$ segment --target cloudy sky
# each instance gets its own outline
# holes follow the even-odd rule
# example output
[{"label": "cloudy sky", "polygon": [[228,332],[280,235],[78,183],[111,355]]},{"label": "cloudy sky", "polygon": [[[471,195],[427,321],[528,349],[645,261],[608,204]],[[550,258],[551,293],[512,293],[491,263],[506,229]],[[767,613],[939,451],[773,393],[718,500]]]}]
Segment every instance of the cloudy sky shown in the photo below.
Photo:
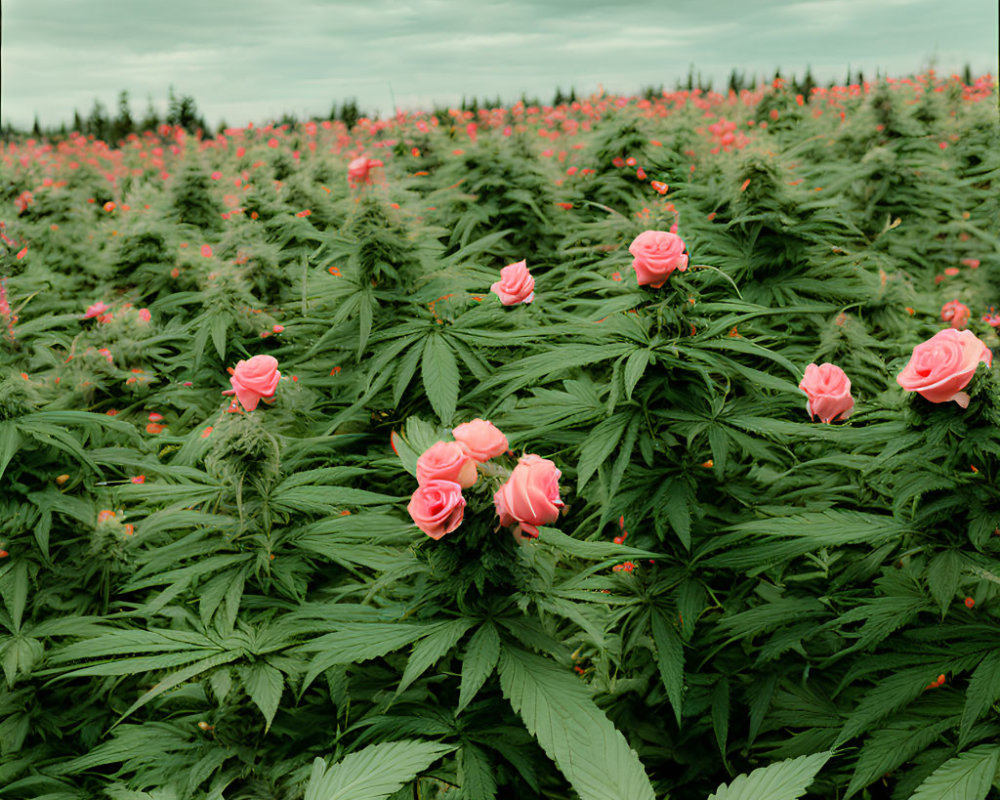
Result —
[{"label": "cloudy sky", "polygon": [[269,0],[5,0],[0,47],[0,119],[28,127],[36,113],[44,126],[70,120],[75,107],[85,117],[96,99],[113,109],[119,90],[131,93],[133,114],[140,117],[150,97],[162,113],[171,84],[179,94],[192,95],[209,124],[259,122],[288,112],[301,116],[326,113],[334,101],[355,97],[364,111],[386,114],[394,109],[457,103],[463,95],[514,100],[524,92],[550,102],[556,86],[586,94],[602,85],[610,91],[632,92],[646,85],[672,86],[692,65],[721,85],[733,67],[758,75],[801,73],[810,65],[817,80],[843,79],[847,69],[903,75],[935,63],[939,72],[952,72],[968,62],[976,73],[998,72],[998,0],[523,0],[295,0],[287,4]]}]

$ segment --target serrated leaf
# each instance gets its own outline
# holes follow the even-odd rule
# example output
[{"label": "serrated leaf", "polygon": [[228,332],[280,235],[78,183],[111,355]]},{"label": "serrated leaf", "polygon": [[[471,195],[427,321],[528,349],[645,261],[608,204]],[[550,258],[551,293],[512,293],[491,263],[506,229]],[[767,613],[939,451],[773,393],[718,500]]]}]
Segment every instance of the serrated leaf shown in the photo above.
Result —
[{"label": "serrated leaf", "polygon": [[232,687],[232,674],[228,668],[216,669],[210,674],[208,679],[212,692],[220,706],[228,695]]},{"label": "serrated leaf", "polygon": [[360,623],[342,626],[338,631],[318,637],[299,648],[305,653],[316,653],[302,683],[306,687],[324,670],[336,664],[358,663],[381,656],[415,641],[433,632],[439,626],[402,623]]},{"label": "serrated leaf", "polygon": [[651,355],[651,351],[647,349],[641,349],[635,351],[630,354],[626,362],[623,374],[626,397],[631,400],[634,389],[637,383],[643,375],[649,363]]},{"label": "serrated leaf", "polygon": [[[218,573],[209,580],[199,587],[199,615],[203,625],[207,625],[213,615],[234,584],[241,596],[242,594],[246,573],[246,568],[236,568]],[[178,582],[186,588],[188,581]]]},{"label": "serrated leaf", "polygon": [[993,703],[1000,699],[1000,650],[994,650],[981,661],[971,676],[966,693],[966,701],[961,720],[959,747],[963,746],[967,741],[973,725],[985,711],[991,707]]},{"label": "serrated leaf", "polygon": [[687,490],[677,481],[667,481],[668,485],[657,495],[662,494],[662,500],[660,505],[667,520],[686,549],[691,550],[691,513],[688,505]]},{"label": "serrated leaf", "polygon": [[462,789],[462,800],[494,800],[497,792],[497,787],[491,764],[482,749],[470,743],[464,743],[460,751],[459,774],[459,782]]},{"label": "serrated leaf", "polygon": [[357,488],[340,486],[296,486],[275,493],[270,500],[274,506],[292,512],[325,514],[344,506],[393,504],[402,498]]},{"label": "serrated leaf", "polygon": [[927,749],[944,733],[955,725],[952,717],[930,724],[923,718],[915,720],[890,721],[886,726],[873,732],[864,743],[856,763],[855,770],[845,796],[850,797]]},{"label": "serrated leaf", "polygon": [[0,575],[0,594],[10,616],[14,634],[20,631],[22,618],[28,594],[29,583],[28,576],[28,562],[24,560],[18,560]]},{"label": "serrated leaf", "polygon": [[119,721],[127,717],[147,703],[176,686],[180,685],[215,667],[232,662],[244,655],[237,651],[232,651],[215,654],[188,666],[166,677],[142,695],[119,717]]},{"label": "serrated leaf", "polygon": [[238,668],[246,693],[263,714],[266,722],[265,731],[269,729],[274,716],[279,706],[284,686],[284,679],[280,671],[265,662],[257,662],[248,666]]},{"label": "serrated leaf", "polygon": [[9,420],[0,423],[0,478],[2,478],[5,471],[10,462],[19,449],[22,439],[14,421]]},{"label": "serrated leaf", "polygon": [[220,359],[225,360],[227,334],[232,320],[228,313],[218,313],[213,316],[209,325],[210,334],[215,348],[218,354]]},{"label": "serrated leaf", "polygon": [[632,415],[631,412],[620,412],[603,421],[594,427],[580,448],[580,458],[577,469],[578,477],[578,484],[577,491],[581,492],[587,482],[597,469],[608,457],[619,442]]},{"label": "serrated leaf", "polygon": [[36,663],[40,661],[44,653],[44,648],[41,642],[33,638],[20,634],[12,637],[5,637],[6,641],[0,647],[0,661],[8,686],[13,686],[15,679],[18,675],[26,676],[30,673]]},{"label": "serrated leaf", "polygon": [[550,660],[517,649],[505,648],[500,654],[499,667],[502,690],[531,733],[567,778],[582,800],[654,800],[653,789],[638,757],[604,713],[595,705],[585,684],[566,668],[561,668]]},{"label": "serrated leaf", "polygon": [[433,633],[423,639],[415,646],[396,690],[397,695],[402,693],[409,685],[450,651],[473,624],[473,620],[467,619],[458,619],[446,623]]},{"label": "serrated leaf", "polygon": [[392,431],[390,435],[390,440],[392,448],[399,459],[404,469],[415,477],[416,473],[416,463],[420,455],[412,449],[403,437],[397,431]]},{"label": "serrated leaf", "polygon": [[309,782],[306,789],[304,800],[384,800],[428,767],[433,761],[453,748],[446,745],[416,740],[405,740],[370,745],[358,752],[349,754],[336,764],[328,767],[321,757],[314,760]]},{"label": "serrated leaf", "polygon": [[923,781],[909,800],[985,800],[991,788],[1000,758],[1000,745],[982,745],[948,760]]},{"label": "serrated leaf", "polygon": [[631,558],[657,558],[657,553],[611,542],[603,541],[587,541],[576,539],[555,528],[542,526],[538,528],[539,534],[537,542],[551,546],[574,557],[589,560],[623,560]]},{"label": "serrated leaf", "polygon": [[721,785],[707,800],[780,800],[797,800],[802,795],[831,756],[833,752],[823,752],[778,762],[756,770],[748,774],[741,774],[727,785]]},{"label": "serrated leaf", "polygon": [[676,604],[679,617],[681,637],[686,640],[690,638],[694,631],[698,618],[705,608],[706,604],[706,593],[703,585],[692,577],[679,584],[676,594]]},{"label": "serrated leaf", "polygon": [[684,683],[684,652],[680,637],[662,610],[656,609],[651,616],[651,623],[653,638],[656,647],[657,665],[678,725],[680,727],[683,705]]},{"label": "serrated leaf", "polygon": [[423,352],[421,372],[425,392],[432,407],[443,423],[447,425],[452,422],[457,404],[460,378],[454,354],[451,349],[440,335],[428,336]]},{"label": "serrated leaf", "polygon": [[711,714],[713,729],[723,762],[728,767],[726,749],[728,738],[730,707],[730,687],[728,678],[723,677],[716,684],[711,695]]},{"label": "serrated leaf", "polygon": [[500,638],[493,623],[485,622],[476,631],[470,639],[464,655],[458,704],[456,708],[456,714],[460,713],[469,703],[492,673],[496,665],[500,651]]},{"label": "serrated leaf", "polygon": [[777,671],[771,670],[762,675],[758,674],[750,689],[748,743],[752,743],[756,737],[767,712],[770,707],[776,686],[780,676]]},{"label": "serrated leaf", "polygon": [[927,581],[931,594],[940,607],[942,617],[945,615],[955,596],[958,591],[962,568],[962,558],[955,550],[946,550],[937,554],[931,561],[927,569]]},{"label": "serrated leaf", "polygon": [[929,680],[928,669],[919,667],[900,671],[883,679],[865,695],[845,722],[842,730],[836,741],[837,746],[866,730],[874,723],[902,707],[917,697],[924,691]]},{"label": "serrated leaf", "polygon": [[359,299],[359,340],[356,357],[359,362],[362,355],[365,351],[371,333],[373,321],[375,300],[372,296],[371,292],[366,290]]},{"label": "serrated leaf", "polygon": [[404,393],[410,384],[418,366],[424,348],[419,344],[414,344],[398,362],[398,366],[393,381],[393,402],[395,407],[399,407],[402,401]]},{"label": "serrated leaf", "polygon": [[727,468],[731,440],[726,431],[725,427],[719,424],[712,424],[708,429],[707,433],[712,456],[715,474],[720,477],[724,476]]}]

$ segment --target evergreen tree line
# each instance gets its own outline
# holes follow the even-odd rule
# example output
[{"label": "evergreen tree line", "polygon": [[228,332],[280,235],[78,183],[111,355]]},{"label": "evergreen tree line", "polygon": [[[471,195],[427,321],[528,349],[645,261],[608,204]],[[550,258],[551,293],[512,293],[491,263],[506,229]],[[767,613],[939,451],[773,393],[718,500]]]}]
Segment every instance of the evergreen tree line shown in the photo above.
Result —
[{"label": "evergreen tree line", "polygon": [[[65,138],[73,131],[116,144],[132,133],[156,129],[162,124],[180,127],[193,134],[200,130],[206,137],[213,134],[199,111],[195,99],[189,95],[179,95],[170,87],[166,114],[162,118],[149,97],[145,112],[140,118],[133,115],[128,91],[120,91],[114,116],[97,98],[86,118],[75,109],[71,125],[63,123],[56,127],[43,127],[36,116],[31,131],[15,129],[9,122],[0,127],[0,137],[4,140],[29,134],[37,138],[58,139]],[[335,101],[325,119],[340,121],[351,129],[362,116],[375,117],[379,115],[365,113],[359,108],[356,98],[350,98],[339,104]],[[705,77],[691,65],[686,78],[675,81],[674,90],[710,92],[714,90],[714,80]],[[803,76],[784,77],[779,69],[774,74],[774,80],[783,79],[790,90],[807,97],[818,84],[808,67]],[[739,91],[755,89],[761,82],[757,75],[748,76],[744,70],[733,68],[722,91]],[[459,110],[477,113],[481,109],[507,107],[499,96],[492,99],[463,98]],[[574,86],[566,93],[558,86],[552,101],[553,106],[576,102],[578,97]],[[637,94],[649,100],[663,95],[664,84],[643,86]],[[843,85],[864,84],[866,77],[860,69],[855,72],[848,66]],[[525,107],[544,105],[540,99],[522,93],[519,99]],[[450,121],[449,108],[435,106],[433,113],[443,123]],[[286,113],[276,123],[293,126],[300,121],[294,114]],[[967,86],[973,82],[971,67],[966,63],[960,75]],[[229,126],[224,122],[219,122],[219,132]],[[827,88],[837,85],[837,80],[826,83]],[[876,71],[875,80],[884,77]],[[315,116],[311,120],[320,120],[324,118]]]},{"label": "evergreen tree line", "polygon": [[[17,129],[8,122],[0,126],[0,138],[4,140],[27,135],[54,140],[66,139],[73,131],[112,143],[117,143],[131,134],[149,130],[154,131],[162,124],[180,127],[193,134],[200,130],[206,137],[214,134],[200,112],[195,99],[189,95],[179,95],[170,87],[166,114],[161,116],[149,97],[145,112],[140,116],[133,115],[129,93],[123,90],[119,93],[116,113],[112,115],[100,100],[96,99],[88,115],[84,116],[74,109],[72,123],[61,122],[58,126],[43,126],[36,115],[31,129]],[[335,101],[326,119],[343,121],[350,128],[365,114],[360,109],[356,99],[351,98],[338,105]],[[294,125],[299,122],[297,116],[285,113],[276,123]],[[222,120],[216,130],[220,132],[229,126]],[[317,120],[323,117],[311,117]]]}]

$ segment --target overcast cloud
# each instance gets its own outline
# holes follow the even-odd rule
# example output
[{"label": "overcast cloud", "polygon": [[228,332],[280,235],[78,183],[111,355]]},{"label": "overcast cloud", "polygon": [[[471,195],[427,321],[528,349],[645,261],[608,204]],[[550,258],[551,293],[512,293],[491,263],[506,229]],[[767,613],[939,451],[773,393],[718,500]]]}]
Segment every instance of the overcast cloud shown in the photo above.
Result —
[{"label": "overcast cloud", "polygon": [[74,108],[86,117],[96,98],[112,110],[121,89],[130,92],[133,114],[140,117],[150,96],[162,114],[170,84],[180,94],[193,95],[208,123],[244,124],[289,114],[326,114],[333,102],[355,97],[363,110],[385,114],[394,109],[458,103],[462,96],[514,100],[524,92],[549,102],[556,86],[586,94],[602,85],[610,91],[632,92],[646,85],[672,86],[692,65],[721,87],[733,67],[758,75],[801,73],[809,66],[817,80],[843,79],[847,69],[905,75],[934,62],[939,72],[954,72],[968,62],[976,73],[998,72],[998,0],[688,0],[502,0],[493,3],[476,0],[297,0],[289,6],[270,0],[8,0],[3,4],[0,100],[0,119],[28,127],[36,114],[45,126],[71,120]]}]

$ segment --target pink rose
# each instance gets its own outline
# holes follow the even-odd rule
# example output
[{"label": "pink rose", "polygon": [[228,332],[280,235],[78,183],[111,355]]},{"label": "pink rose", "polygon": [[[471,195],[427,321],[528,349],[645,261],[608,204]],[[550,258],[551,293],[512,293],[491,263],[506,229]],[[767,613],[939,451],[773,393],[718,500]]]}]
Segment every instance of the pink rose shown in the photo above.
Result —
[{"label": "pink rose", "polygon": [[469,422],[461,424],[452,430],[452,434],[468,456],[477,462],[482,463],[507,451],[509,445],[507,439],[503,433],[490,422],[478,418]]},{"label": "pink rose", "polygon": [[957,300],[954,300],[944,304],[941,311],[941,320],[950,322],[951,327],[959,330],[965,328],[971,317],[971,310],[965,305]]},{"label": "pink rose", "polygon": [[97,302],[88,307],[84,316],[83,319],[90,319],[104,314],[109,308],[104,302]]},{"label": "pink rose", "polygon": [[846,420],[850,415],[854,406],[854,400],[851,395],[851,382],[841,367],[828,363],[820,365],[811,364],[806,367],[804,378],[798,386],[807,396],[807,410],[811,418],[818,416],[823,423],[829,423],[836,419]]},{"label": "pink rose", "polygon": [[526,266],[527,261],[524,260],[508,265],[501,269],[501,279],[491,285],[491,291],[497,295],[503,305],[508,306],[523,303],[531,303],[534,298],[534,279],[530,274]]},{"label": "pink rose", "polygon": [[908,363],[897,377],[897,381],[905,391],[915,391],[930,402],[941,403],[953,400],[963,408],[967,408],[971,397],[962,390],[968,385],[980,361],[991,367],[992,354],[988,347],[970,331],[947,328],[915,347]]},{"label": "pink rose", "polygon": [[523,533],[533,537],[538,535],[537,526],[555,522],[564,504],[560,499],[558,482],[561,473],[554,463],[537,455],[529,454],[521,458],[505,484],[501,486],[494,496],[495,507],[500,518],[500,524],[506,526],[518,522]]},{"label": "pink rose", "polygon": [[633,264],[639,285],[648,285],[652,288],[661,288],[674,270],[686,271],[688,263],[688,256],[684,254],[685,244],[675,233],[649,230],[638,235],[629,246],[629,251],[634,257]]},{"label": "pink rose", "polygon": [[257,355],[245,361],[239,360],[230,379],[233,388],[222,393],[225,395],[235,394],[240,404],[248,411],[253,411],[261,399],[267,399],[273,396],[281,377],[276,359],[269,355]]},{"label": "pink rose", "polygon": [[407,509],[415,524],[430,537],[436,540],[453,531],[462,523],[466,502],[461,493],[461,486],[456,482],[444,480],[432,480],[420,485],[413,494]]},{"label": "pink rose", "polygon": [[371,170],[375,168],[384,166],[383,161],[376,159],[372,159],[366,156],[361,156],[352,160],[348,166],[348,180],[352,185],[367,184],[372,183]]},{"label": "pink rose", "polygon": [[458,442],[439,441],[430,447],[417,459],[416,472],[418,483],[422,485],[431,481],[449,481],[457,483],[463,488],[472,487],[478,476],[475,463]]},{"label": "pink rose", "polygon": [[148,308],[143,308],[138,310],[138,316],[140,321],[146,323],[150,322],[151,318],[151,313]]}]

